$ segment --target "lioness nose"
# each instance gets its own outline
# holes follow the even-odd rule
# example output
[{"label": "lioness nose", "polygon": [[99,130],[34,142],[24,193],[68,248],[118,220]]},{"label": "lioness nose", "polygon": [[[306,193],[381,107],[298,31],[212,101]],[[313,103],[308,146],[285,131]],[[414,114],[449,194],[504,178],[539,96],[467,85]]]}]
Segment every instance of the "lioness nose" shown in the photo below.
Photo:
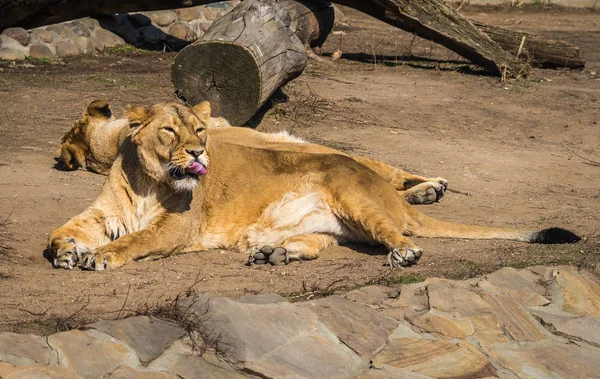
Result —
[{"label": "lioness nose", "polygon": [[191,155],[195,157],[201,156],[200,155],[203,153],[203,149],[186,149],[186,152]]}]

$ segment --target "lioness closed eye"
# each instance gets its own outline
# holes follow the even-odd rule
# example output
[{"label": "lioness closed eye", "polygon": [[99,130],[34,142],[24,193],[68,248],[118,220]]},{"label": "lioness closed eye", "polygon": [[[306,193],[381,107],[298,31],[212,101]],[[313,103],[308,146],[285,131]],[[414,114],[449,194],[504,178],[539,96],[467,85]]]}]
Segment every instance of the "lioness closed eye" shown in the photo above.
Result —
[{"label": "lioness closed eye", "polygon": [[319,154],[251,147],[218,140],[202,126],[208,109],[201,105],[191,108],[176,104],[159,104],[150,108],[130,107],[127,118],[132,131],[124,141],[99,196],[90,207],[51,234],[48,247],[54,259],[54,267],[73,268],[79,261],[83,268],[93,270],[111,269],[139,259],[164,257],[174,253],[220,248],[234,249],[249,254],[250,263],[284,264],[294,260],[316,259],[323,248],[347,241],[383,244],[387,247],[389,264],[394,267],[411,265],[419,260],[422,252],[407,236],[446,237],[487,239],[496,238],[543,243],[577,242],[579,237],[565,229],[551,228],[539,232],[463,225],[439,221],[424,215],[408,204],[396,188],[382,177],[348,156],[327,153]]}]

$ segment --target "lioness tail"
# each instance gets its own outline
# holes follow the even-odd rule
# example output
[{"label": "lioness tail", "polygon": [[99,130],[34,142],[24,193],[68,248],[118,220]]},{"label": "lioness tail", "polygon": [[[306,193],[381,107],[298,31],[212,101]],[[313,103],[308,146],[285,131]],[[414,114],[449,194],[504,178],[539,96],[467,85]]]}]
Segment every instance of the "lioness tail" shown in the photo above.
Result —
[{"label": "lioness tail", "polygon": [[412,220],[409,224],[412,235],[426,237],[441,237],[471,239],[499,239],[514,240],[531,243],[552,244],[573,243],[578,242],[581,238],[572,232],[562,228],[554,227],[534,232],[519,229],[505,228],[485,227],[454,223],[442,221],[432,218],[413,209],[412,216]]}]

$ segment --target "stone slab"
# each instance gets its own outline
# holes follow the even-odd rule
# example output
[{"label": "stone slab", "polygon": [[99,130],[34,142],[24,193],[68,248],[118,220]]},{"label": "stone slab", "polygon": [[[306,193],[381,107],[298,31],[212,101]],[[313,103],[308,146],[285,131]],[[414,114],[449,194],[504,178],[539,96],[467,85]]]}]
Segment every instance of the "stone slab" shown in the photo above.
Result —
[{"label": "stone slab", "polygon": [[482,353],[472,346],[465,342],[452,343],[448,341],[413,338],[399,338],[391,340],[388,344],[373,360],[373,368],[385,368],[389,366],[396,368],[407,369],[428,376],[439,378],[463,377],[476,378],[482,378],[495,375],[496,371],[494,367]]},{"label": "stone slab", "polygon": [[103,320],[86,326],[86,328],[94,329],[111,336],[126,344],[134,350],[144,365],[159,356],[171,343],[185,335],[186,331],[173,322],[163,320],[144,316],[138,316],[120,320],[115,320],[109,321]]},{"label": "stone slab", "polygon": [[58,333],[48,337],[48,344],[58,352],[58,359],[60,367],[64,368],[71,371],[80,376],[87,378],[98,378],[112,371],[123,364],[128,364],[132,366],[137,366],[138,360],[127,347],[106,335],[100,336],[101,333],[94,335],[93,331],[85,332],[78,330],[73,330],[65,332]]},{"label": "stone slab", "polygon": [[352,302],[341,297],[336,295],[300,304],[298,305],[308,308],[318,316],[319,320],[345,344],[364,358],[370,358],[384,346],[393,330],[397,327],[398,321],[382,314],[368,307]]},{"label": "stone slab", "polygon": [[20,334],[4,332],[0,334],[0,361],[10,363],[15,366],[36,365],[47,365],[56,363],[55,355],[46,342],[46,338],[31,334]]}]

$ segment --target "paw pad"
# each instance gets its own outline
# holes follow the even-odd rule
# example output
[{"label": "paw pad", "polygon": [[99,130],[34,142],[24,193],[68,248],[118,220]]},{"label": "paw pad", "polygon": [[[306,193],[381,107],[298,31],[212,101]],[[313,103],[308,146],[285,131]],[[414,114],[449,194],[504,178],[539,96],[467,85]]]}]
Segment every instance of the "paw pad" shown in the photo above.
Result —
[{"label": "paw pad", "polygon": [[286,249],[282,247],[263,246],[257,253],[251,254],[248,260],[248,265],[259,264],[284,265],[289,263],[289,258],[288,253]]}]

